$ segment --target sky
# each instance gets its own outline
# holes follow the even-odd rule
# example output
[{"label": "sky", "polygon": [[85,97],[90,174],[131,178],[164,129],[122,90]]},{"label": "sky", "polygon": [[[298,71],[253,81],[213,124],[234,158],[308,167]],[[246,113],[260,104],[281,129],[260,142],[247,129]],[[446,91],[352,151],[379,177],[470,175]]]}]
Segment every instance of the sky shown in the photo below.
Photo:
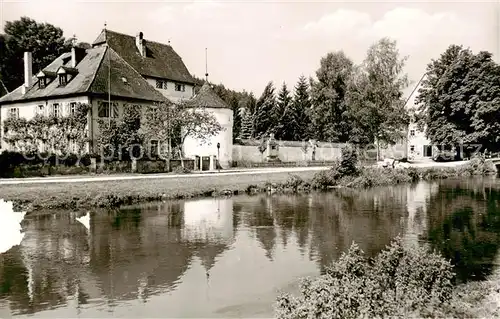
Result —
[{"label": "sky", "polygon": [[[290,88],[295,85],[300,75],[314,76],[320,64],[320,59],[329,52],[342,50],[356,63],[361,63],[369,46],[381,38],[386,37],[396,40],[402,56],[408,56],[406,71],[413,85],[417,83],[431,59],[436,59],[451,44],[463,45],[475,51],[486,50],[492,52],[499,63],[500,49],[500,2],[480,2],[366,1],[339,2],[335,1],[156,1],[24,0],[0,0],[0,24],[3,30],[4,23],[25,16],[61,27],[66,37],[76,36],[79,41],[92,43],[107,23],[107,29],[133,35],[143,31],[144,39],[165,43],[169,41],[174,49],[182,58],[191,74],[202,78],[205,72],[205,48],[207,48],[209,80],[214,83],[222,83],[230,89],[252,91],[258,98],[268,82],[272,81],[279,87],[285,81]],[[412,92],[410,86],[405,92]]]}]

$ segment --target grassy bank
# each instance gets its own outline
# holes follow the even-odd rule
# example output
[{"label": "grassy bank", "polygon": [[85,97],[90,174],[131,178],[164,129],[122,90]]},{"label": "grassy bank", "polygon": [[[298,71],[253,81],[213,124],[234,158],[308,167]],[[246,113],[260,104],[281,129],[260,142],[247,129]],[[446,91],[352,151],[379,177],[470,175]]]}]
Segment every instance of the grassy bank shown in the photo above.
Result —
[{"label": "grassy bank", "polygon": [[319,172],[305,171],[292,174],[285,172],[271,172],[263,174],[212,175],[157,179],[75,182],[46,184],[42,183],[34,184],[0,185],[0,198],[14,202],[15,208],[30,211],[41,209],[84,209],[100,207],[116,207],[154,201],[200,197],[266,192],[293,193],[344,187],[356,188],[363,187],[386,186],[427,180],[495,174],[496,170],[495,166],[482,158],[476,158],[461,166],[436,168],[386,168],[359,165],[355,155],[348,154],[330,168]]},{"label": "grassy bank", "polygon": [[[290,173],[283,172],[261,174],[246,174],[218,176],[214,175],[205,175],[174,178],[103,181],[54,183],[48,184],[41,183],[31,184],[0,185],[0,198],[14,202],[15,208],[31,211],[39,209],[83,209],[99,207],[115,207],[152,201],[232,194],[251,193],[264,191],[269,183],[275,183],[285,185]],[[302,180],[309,180],[314,177],[315,171],[305,171],[294,174]]]}]

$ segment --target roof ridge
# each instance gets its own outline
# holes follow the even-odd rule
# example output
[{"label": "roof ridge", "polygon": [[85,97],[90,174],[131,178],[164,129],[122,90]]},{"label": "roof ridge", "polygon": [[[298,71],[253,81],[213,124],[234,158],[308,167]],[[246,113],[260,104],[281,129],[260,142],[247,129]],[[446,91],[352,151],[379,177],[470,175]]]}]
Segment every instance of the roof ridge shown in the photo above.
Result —
[{"label": "roof ridge", "polygon": [[87,87],[84,91],[84,92],[88,92],[94,83],[95,80],[97,76],[98,72],[102,65],[102,63],[106,54],[107,50],[109,47],[106,42],[106,45],[104,46],[105,50],[104,51],[97,67],[92,77],[92,79],[93,80],[89,81],[89,85]]},{"label": "roof ridge", "polygon": [[[107,32],[110,32],[115,33],[121,35],[130,37],[135,38],[135,36],[121,32],[114,31],[112,30],[106,29]],[[145,38],[146,42],[159,44],[162,45],[168,46],[172,48],[173,47],[169,44],[164,43],[162,42],[146,39]],[[176,54],[178,55],[177,52]]]}]

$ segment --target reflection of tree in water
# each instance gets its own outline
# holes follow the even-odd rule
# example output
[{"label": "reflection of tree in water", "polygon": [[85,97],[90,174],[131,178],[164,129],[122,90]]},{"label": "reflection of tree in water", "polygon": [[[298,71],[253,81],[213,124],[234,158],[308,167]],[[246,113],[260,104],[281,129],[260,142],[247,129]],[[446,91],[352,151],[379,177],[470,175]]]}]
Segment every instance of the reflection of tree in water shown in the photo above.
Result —
[{"label": "reflection of tree in water", "polygon": [[497,189],[492,188],[476,183],[467,185],[461,184],[453,184],[440,185],[440,191],[437,195],[432,197],[428,208],[430,212],[428,239],[433,247],[440,251],[445,257],[451,259],[457,272],[457,280],[461,282],[468,280],[484,280],[493,271],[493,263],[500,245],[500,209],[499,205],[500,193]]},{"label": "reflection of tree in water", "polygon": [[248,226],[252,228],[255,233],[256,237],[265,251],[265,254],[268,259],[273,260],[273,254],[276,243],[277,234],[274,225],[274,218],[272,214],[270,198],[260,196],[256,204],[249,206],[248,212],[249,214],[247,222]]},{"label": "reflection of tree in water", "polygon": [[396,188],[391,190],[385,189],[355,190],[341,190],[325,194],[314,194],[314,205],[310,212],[312,240],[311,249],[316,251],[319,266],[322,271],[334,261],[339,258],[341,253],[347,250],[354,240],[369,256],[374,256],[389,243],[395,236],[403,231],[400,221],[402,217],[406,215],[405,197],[401,193],[407,189],[401,188]]},{"label": "reflection of tree in water", "polygon": [[[308,205],[307,196],[299,195],[295,196],[277,196],[273,198],[272,197],[273,213],[275,217],[276,223],[279,228],[279,233],[282,245],[285,249],[293,234],[296,229],[295,223],[298,221],[307,223]],[[304,224],[306,233],[307,237],[307,224]],[[304,238],[302,238],[303,246],[305,246]]]},{"label": "reflection of tree in water", "polygon": [[272,260],[273,252],[276,247],[276,240],[278,236],[283,246],[289,244],[291,238],[295,237],[300,250],[304,252],[308,251],[311,260],[316,260],[323,270],[341,255],[343,251],[347,250],[353,241],[357,242],[368,255],[375,255],[388,244],[392,238],[403,231],[401,220],[406,215],[406,188],[402,187],[391,190],[383,189],[341,191],[291,196],[280,195],[255,197],[245,206],[247,224],[255,233],[261,245],[266,251],[266,256]]}]

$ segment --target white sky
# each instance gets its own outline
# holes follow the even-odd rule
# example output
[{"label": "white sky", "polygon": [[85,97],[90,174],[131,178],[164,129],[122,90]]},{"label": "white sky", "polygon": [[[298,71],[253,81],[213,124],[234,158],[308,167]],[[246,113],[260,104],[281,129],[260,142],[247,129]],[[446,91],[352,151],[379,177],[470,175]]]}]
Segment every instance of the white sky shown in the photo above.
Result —
[{"label": "white sky", "polygon": [[361,62],[369,45],[381,37],[388,36],[398,41],[401,53],[409,56],[406,70],[411,80],[417,82],[431,58],[436,58],[451,44],[461,44],[475,51],[488,50],[496,55],[500,51],[498,15],[500,5],[496,2],[460,2],[384,1],[345,2],[325,1],[309,2],[287,1],[146,1],[30,0],[0,0],[0,24],[26,16],[62,27],[67,38],[76,34],[79,41],[93,42],[107,21],[108,29],[133,35],[142,30],[146,39],[167,43],[169,38],[174,48],[181,56],[192,74],[202,77],[205,72],[205,47],[208,47],[208,70],[210,80],[234,89],[252,91],[259,97],[266,83],[272,79],[278,87],[284,81],[293,87],[300,75],[312,76],[319,66],[320,58],[330,51],[343,50],[356,62]]}]

